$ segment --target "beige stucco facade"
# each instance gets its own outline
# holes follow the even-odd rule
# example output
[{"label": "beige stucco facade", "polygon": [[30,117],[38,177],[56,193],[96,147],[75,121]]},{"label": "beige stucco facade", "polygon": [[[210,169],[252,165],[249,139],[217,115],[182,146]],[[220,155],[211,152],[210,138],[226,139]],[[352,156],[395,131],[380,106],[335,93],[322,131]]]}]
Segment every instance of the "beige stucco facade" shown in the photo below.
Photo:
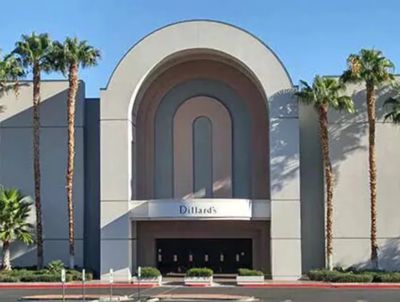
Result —
[{"label": "beige stucco facade", "polygon": [[[189,240],[249,244],[231,254],[221,250],[207,251],[200,257],[206,262],[217,254],[219,262],[231,260],[240,265],[242,257],[255,268],[260,269],[273,279],[297,279],[309,269],[325,266],[325,219],[324,188],[317,116],[313,109],[299,104],[293,93],[296,89],[281,61],[265,44],[247,32],[230,25],[211,21],[189,21],[166,26],[146,36],[129,50],[116,67],[106,87],[100,91],[100,99],[85,99],[84,83],[80,83],[76,121],[76,159],[74,192],[77,265],[93,269],[102,278],[107,278],[109,270],[113,268],[116,280],[128,280],[140,265],[160,266],[167,256],[177,262],[199,256],[195,252],[163,254],[167,241],[189,245]],[[369,211],[367,130],[363,85],[348,86],[347,93],[353,96],[357,109],[356,114],[333,113],[329,116],[331,153],[335,176],[334,207],[334,263],[341,266],[367,266],[369,257]],[[66,81],[44,81],[42,85],[41,134],[42,187],[46,262],[56,259],[68,260],[68,239],[65,188],[66,150]],[[379,255],[382,268],[399,271],[399,208],[400,183],[396,173],[400,164],[400,128],[383,120],[383,101],[388,95],[387,89],[381,89],[378,94],[377,150],[378,168],[378,223]],[[32,86],[30,82],[24,82],[17,99],[13,93],[0,95],[0,102],[7,110],[0,114],[0,184],[19,188],[26,194],[33,195],[31,103]],[[12,250],[14,265],[32,265],[36,262],[34,248],[15,243]]]}]

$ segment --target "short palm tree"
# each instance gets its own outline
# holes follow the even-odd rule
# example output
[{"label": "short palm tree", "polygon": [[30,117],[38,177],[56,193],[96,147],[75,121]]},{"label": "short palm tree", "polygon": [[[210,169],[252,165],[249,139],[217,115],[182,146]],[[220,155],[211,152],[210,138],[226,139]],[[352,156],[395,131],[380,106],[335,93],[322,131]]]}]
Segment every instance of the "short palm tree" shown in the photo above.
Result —
[{"label": "short palm tree", "polygon": [[[20,63],[14,55],[8,55],[3,58],[3,60],[0,56],[0,95],[5,92],[7,92],[10,88],[13,89],[16,94],[18,93],[19,79],[24,76],[24,72],[23,68]],[[3,108],[0,104],[0,113]]]},{"label": "short palm tree", "polygon": [[12,268],[11,263],[10,246],[13,241],[17,240],[27,244],[33,243],[32,229],[32,225],[27,222],[31,208],[32,202],[31,198],[27,196],[23,196],[20,190],[0,188],[0,240],[3,244],[2,259],[2,270],[11,270]]},{"label": "short palm tree", "polygon": [[369,173],[370,195],[370,206],[371,226],[370,230],[371,244],[371,253],[370,257],[373,268],[379,268],[378,253],[377,230],[377,174],[376,155],[375,138],[376,116],[376,88],[385,83],[394,79],[392,72],[394,67],[393,63],[383,55],[381,51],[373,49],[363,49],[357,54],[352,54],[347,58],[348,67],[341,77],[344,83],[349,82],[364,83],[366,88],[366,100],[368,117],[369,153]]},{"label": "short palm tree", "polygon": [[52,57],[53,66],[64,74],[68,74],[69,84],[67,104],[68,138],[68,155],[66,177],[66,186],[68,213],[69,229],[69,250],[70,258],[69,267],[74,269],[74,258],[75,254],[74,243],[74,217],[73,194],[74,161],[75,145],[75,136],[74,132],[75,122],[76,96],[79,84],[78,73],[79,67],[85,68],[97,65],[97,63],[100,57],[100,52],[85,41],[81,41],[76,38],[66,38],[65,43],[55,42],[51,57]]},{"label": "short palm tree", "polygon": [[349,96],[341,95],[343,87],[337,80],[333,78],[316,76],[311,87],[306,81],[301,81],[302,87],[296,94],[302,103],[313,106],[318,113],[319,121],[321,146],[323,159],[326,191],[326,240],[327,244],[326,248],[327,268],[333,270],[333,197],[334,177],[329,152],[328,119],[328,109],[339,110],[343,110],[347,112],[354,112],[354,107],[352,99]]},{"label": "short palm tree", "polygon": [[21,40],[16,43],[13,53],[17,55],[24,67],[32,70],[33,78],[33,106],[32,110],[33,114],[33,160],[35,201],[36,215],[36,229],[37,251],[37,266],[40,270],[43,266],[43,230],[42,221],[41,198],[41,182],[40,159],[40,105],[41,97],[40,93],[41,77],[41,71],[50,72],[53,68],[49,60],[49,54],[52,48],[52,42],[47,33],[39,34],[33,33],[30,35],[22,35]]},{"label": "short palm tree", "polygon": [[393,84],[393,90],[396,94],[392,97],[391,97],[385,101],[384,106],[390,106],[390,110],[389,111],[385,116],[385,120],[390,120],[394,123],[396,124],[400,124],[400,83],[397,82]]}]

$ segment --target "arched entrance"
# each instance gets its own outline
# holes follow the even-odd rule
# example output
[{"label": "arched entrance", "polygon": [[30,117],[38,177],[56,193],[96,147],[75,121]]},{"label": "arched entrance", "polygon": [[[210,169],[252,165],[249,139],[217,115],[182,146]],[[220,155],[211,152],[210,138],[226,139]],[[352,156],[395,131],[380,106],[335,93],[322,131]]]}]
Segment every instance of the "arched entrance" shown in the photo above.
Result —
[{"label": "arched entrance", "polygon": [[184,252],[186,244],[181,249],[163,254],[169,243],[191,239],[194,246],[201,246],[200,241],[225,243],[243,240],[250,243],[250,250],[224,252],[212,249],[199,257],[215,268],[228,267],[217,262],[230,255],[232,261],[247,261],[236,265],[254,266],[277,278],[296,278],[300,273],[300,210],[298,186],[298,129],[296,103],[292,96],[292,84],[282,64],[268,48],[248,33],[226,24],[207,21],[192,21],[171,25],[149,35],[128,52],[118,65],[101,97],[101,263],[103,278],[111,267],[122,277],[130,275],[137,265],[151,265],[163,267],[163,261],[175,262],[174,270],[186,269],[197,250]]}]

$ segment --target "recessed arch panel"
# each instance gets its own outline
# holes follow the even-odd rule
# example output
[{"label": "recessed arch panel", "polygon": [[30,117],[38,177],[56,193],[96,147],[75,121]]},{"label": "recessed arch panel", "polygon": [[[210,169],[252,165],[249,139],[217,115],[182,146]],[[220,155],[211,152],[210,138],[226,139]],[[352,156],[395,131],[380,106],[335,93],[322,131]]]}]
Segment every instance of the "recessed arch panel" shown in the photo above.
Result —
[{"label": "recessed arch panel", "polygon": [[[174,175],[174,198],[181,198],[188,199],[196,197],[232,198],[232,128],[230,116],[228,110],[217,100],[210,97],[198,96],[185,101],[178,109],[174,117],[173,134],[173,149],[174,163],[173,167]],[[200,183],[208,183],[207,178],[211,176],[211,188],[201,186]],[[198,125],[196,134],[196,121],[205,123],[208,119],[210,125],[204,124],[203,128]],[[199,136],[205,138],[210,137],[212,141],[199,141]],[[209,171],[207,169],[211,163],[211,175],[203,175]],[[211,158],[208,158],[208,149],[209,144],[211,148]],[[197,152],[201,153],[197,161],[195,154]],[[196,180],[196,175],[204,181]],[[204,169],[204,173],[198,173]],[[196,151],[195,145],[199,147]],[[206,132],[210,129],[210,133]]]}]

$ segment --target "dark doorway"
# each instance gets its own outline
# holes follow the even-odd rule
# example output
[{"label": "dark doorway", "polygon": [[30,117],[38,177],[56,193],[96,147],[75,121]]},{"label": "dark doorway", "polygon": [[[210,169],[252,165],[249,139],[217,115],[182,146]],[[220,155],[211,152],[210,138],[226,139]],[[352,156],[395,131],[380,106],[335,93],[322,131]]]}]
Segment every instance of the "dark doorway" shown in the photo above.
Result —
[{"label": "dark doorway", "polygon": [[164,274],[171,273],[183,273],[188,269],[192,267],[205,267],[212,268],[215,273],[236,273],[238,268],[252,268],[252,239],[156,239],[156,261],[158,269]]}]

